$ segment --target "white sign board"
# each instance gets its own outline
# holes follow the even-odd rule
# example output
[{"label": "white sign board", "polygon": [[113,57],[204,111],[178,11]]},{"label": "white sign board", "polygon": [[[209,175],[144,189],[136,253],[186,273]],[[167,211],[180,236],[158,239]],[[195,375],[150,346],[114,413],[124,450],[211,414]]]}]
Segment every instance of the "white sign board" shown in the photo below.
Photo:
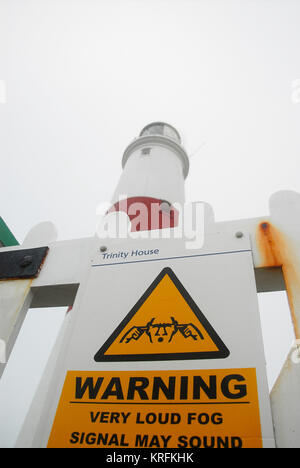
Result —
[{"label": "white sign board", "polygon": [[96,251],[85,283],[80,286],[49,391],[49,395],[34,442],[35,446],[61,447],[134,448],[219,448],[274,447],[274,442],[264,355],[251,250],[248,238],[238,239],[230,235],[208,235],[205,246],[200,250],[185,250],[178,241],[149,240],[109,241],[105,252]]}]

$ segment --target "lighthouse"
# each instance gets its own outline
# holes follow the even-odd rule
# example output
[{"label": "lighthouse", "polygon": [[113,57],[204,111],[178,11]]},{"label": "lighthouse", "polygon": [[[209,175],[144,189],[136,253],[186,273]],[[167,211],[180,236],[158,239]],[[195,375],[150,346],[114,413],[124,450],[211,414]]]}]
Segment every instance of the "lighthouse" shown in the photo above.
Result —
[{"label": "lighthouse", "polygon": [[157,122],[148,125],[141,131],[140,135],[127,146],[123,155],[122,162],[123,171],[119,182],[113,196],[113,203],[118,202],[121,195],[126,194],[129,200],[142,197],[146,200],[154,198],[160,201],[166,201],[171,204],[175,202],[183,203],[185,200],[184,189],[184,182],[188,174],[189,168],[189,162],[187,154],[182,145],[180,135],[171,125],[161,122]]},{"label": "lighthouse", "polygon": [[[132,223],[131,231],[140,231],[175,227],[178,222],[178,213],[173,207],[174,203],[183,205],[185,200],[184,183],[189,171],[189,160],[186,152],[181,143],[180,135],[174,127],[164,122],[155,122],[144,127],[139,136],[131,142],[125,150],[122,160],[123,171],[113,196],[110,212],[119,211],[125,212]],[[138,222],[134,222],[138,211],[139,217]]]}]

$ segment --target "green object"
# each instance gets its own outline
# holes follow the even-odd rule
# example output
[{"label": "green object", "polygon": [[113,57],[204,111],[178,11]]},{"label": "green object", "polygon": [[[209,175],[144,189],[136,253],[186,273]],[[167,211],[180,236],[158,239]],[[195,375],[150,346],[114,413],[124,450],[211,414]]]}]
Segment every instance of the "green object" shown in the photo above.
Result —
[{"label": "green object", "polygon": [[12,246],[19,245],[19,243],[18,242],[1,217],[0,218],[0,247]]}]

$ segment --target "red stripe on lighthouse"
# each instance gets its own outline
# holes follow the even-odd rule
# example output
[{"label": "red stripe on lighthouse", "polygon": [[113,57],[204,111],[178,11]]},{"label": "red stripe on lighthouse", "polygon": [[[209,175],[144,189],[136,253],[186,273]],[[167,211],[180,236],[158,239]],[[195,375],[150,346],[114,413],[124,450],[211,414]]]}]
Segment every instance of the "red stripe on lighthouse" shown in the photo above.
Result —
[{"label": "red stripe on lighthouse", "polygon": [[131,223],[131,232],[159,229],[168,228],[173,228],[178,226],[179,212],[174,207],[164,200],[148,197],[133,197],[119,201],[114,204],[107,213],[122,211],[126,213],[130,219]]}]

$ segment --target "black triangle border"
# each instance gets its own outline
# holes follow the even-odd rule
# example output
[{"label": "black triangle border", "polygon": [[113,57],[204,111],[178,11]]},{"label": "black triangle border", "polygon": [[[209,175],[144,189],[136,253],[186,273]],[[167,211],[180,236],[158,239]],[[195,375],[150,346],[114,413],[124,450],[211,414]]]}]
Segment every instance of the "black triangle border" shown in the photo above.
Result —
[{"label": "black triangle border", "polygon": [[[127,315],[95,355],[93,359],[97,362],[148,361],[160,361],[179,360],[202,359],[223,359],[229,356],[230,352],[221,339],[182,284],[170,267],[165,267],[156,278]],[[139,354],[104,355],[107,350],[138,311],[154,290],[167,274],[192,310],[200,322],[212,339],[218,348],[218,351],[200,352],[174,353],[170,354],[160,353],[147,354],[143,355]]]}]

